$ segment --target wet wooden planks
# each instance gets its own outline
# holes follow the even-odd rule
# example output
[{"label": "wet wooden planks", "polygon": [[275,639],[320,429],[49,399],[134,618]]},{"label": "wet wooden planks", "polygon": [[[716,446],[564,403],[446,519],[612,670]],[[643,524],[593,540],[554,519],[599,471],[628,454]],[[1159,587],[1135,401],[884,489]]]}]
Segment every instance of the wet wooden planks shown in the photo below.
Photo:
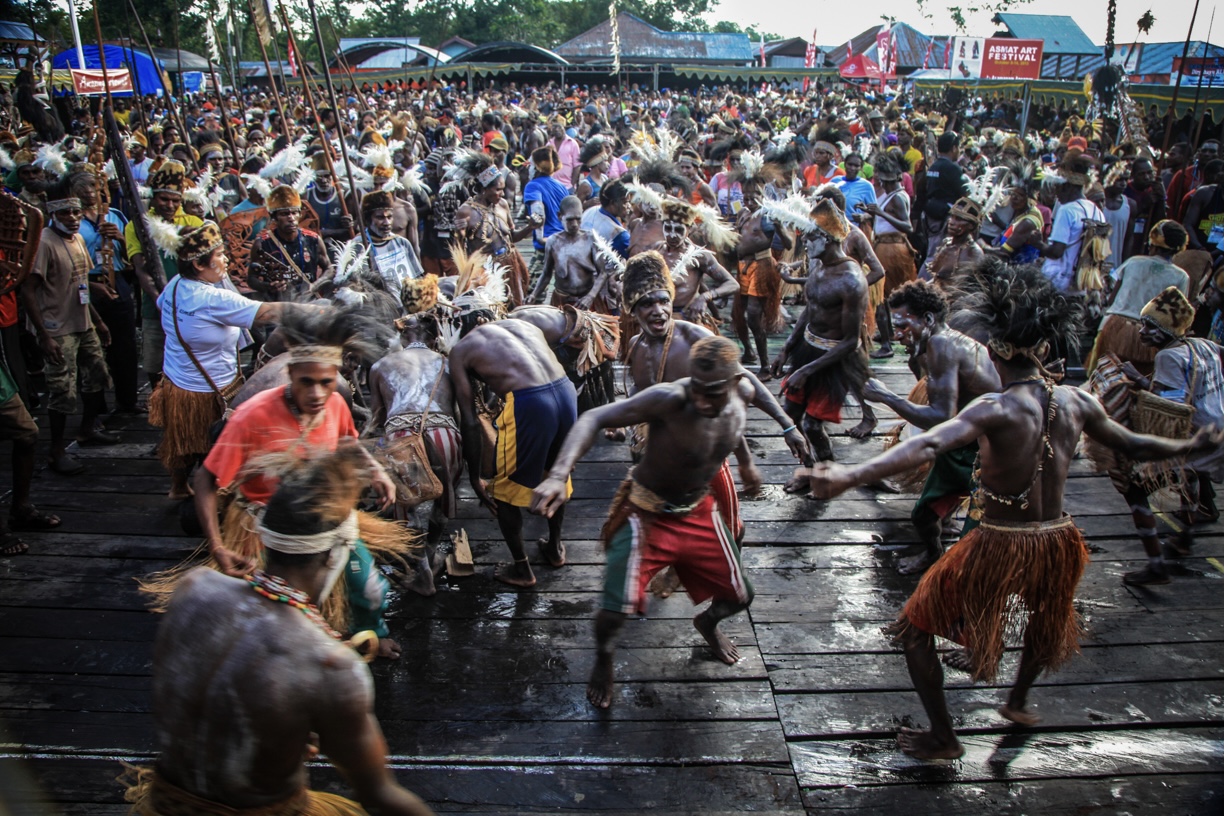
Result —
[{"label": "wet wooden planks", "polygon": [[[755,414],[749,440],[770,488],[758,501],[745,501],[745,568],[758,593],[751,611],[726,625],[745,658],[733,668],[713,662],[690,622],[693,610],[683,595],[654,603],[648,620],[629,622],[617,655],[618,699],[611,713],[596,712],[585,702],[585,681],[593,660],[591,625],[603,574],[598,536],[607,502],[629,463],[624,447],[600,443],[579,467],[566,523],[570,566],[538,569],[536,592],[512,593],[488,578],[493,565],[508,557],[493,521],[465,500],[460,521],[471,537],[479,575],[447,586],[431,601],[398,593],[389,618],[406,659],[374,667],[380,717],[397,777],[444,813],[552,812],[839,813],[1120,812],[1216,813],[1224,806],[1224,671],[1221,667],[1224,526],[1207,531],[1171,586],[1146,590],[1123,587],[1119,575],[1143,562],[1126,509],[1108,483],[1077,461],[1066,496],[1094,551],[1077,599],[1088,624],[1083,653],[1059,673],[1041,678],[1031,697],[1043,724],[1023,733],[997,717],[1017,656],[1009,650],[996,685],[975,685],[949,671],[949,702],[969,749],[959,762],[923,766],[896,751],[891,735],[899,725],[926,722],[901,658],[880,633],[916,584],[892,570],[892,558],[917,542],[907,521],[914,497],[859,489],[826,504],[785,496],[776,487],[794,468],[773,421]],[[135,422],[120,449],[87,449],[90,475],[71,480],[40,473],[33,498],[66,520],[59,532],[27,535],[32,554],[0,561],[0,710],[7,756],[34,751],[26,766],[64,813],[119,814],[118,759],[146,760],[154,750],[148,692],[156,617],[144,612],[133,578],[180,561],[197,543],[181,535],[152,451],[157,433]],[[843,434],[859,417],[853,408],[833,442],[839,458],[856,462],[879,450],[891,417],[864,443]],[[879,369],[890,388],[908,390],[909,374],[895,363]],[[311,772],[318,787],[345,791],[334,772],[321,765]],[[528,540],[544,526],[529,518]]]}]

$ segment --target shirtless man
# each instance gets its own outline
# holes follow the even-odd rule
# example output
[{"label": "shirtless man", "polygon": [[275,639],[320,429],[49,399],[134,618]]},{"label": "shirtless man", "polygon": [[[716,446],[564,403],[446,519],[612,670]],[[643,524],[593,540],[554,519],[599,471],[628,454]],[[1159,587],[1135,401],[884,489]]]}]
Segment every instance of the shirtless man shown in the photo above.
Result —
[{"label": "shirtless man", "polygon": [[531,509],[547,516],[560,512],[569,494],[568,478],[576,462],[591,448],[599,429],[647,423],[650,431],[644,455],[616,495],[602,537],[608,553],[602,605],[595,621],[597,656],[587,691],[588,700],[598,708],[609,708],[614,698],[613,663],[616,638],[628,615],[645,613],[646,587],[655,571],[673,564],[695,605],[712,598],[711,606],[694,618],[694,624],[718,659],[730,665],[740,659],[737,647],[717,628],[720,621],[747,608],[754,594],[740,566],[739,552],[710,491],[710,484],[744,433],[752,387],[744,381],[736,346],[724,337],[708,337],[695,343],[690,353],[690,377],[675,382],[656,385],[625,400],[586,413],[576,422],[547,478],[536,488]]},{"label": "shirtless man", "polygon": [[429,466],[442,485],[442,493],[438,498],[414,504],[405,500],[398,489],[395,510],[396,519],[425,534],[424,554],[412,563],[414,574],[406,586],[411,590],[428,598],[436,593],[434,577],[438,567],[437,553],[449,520],[457,515],[456,498],[463,466],[461,440],[453,390],[445,356],[433,350],[438,330],[437,317],[433,310],[437,303],[437,279],[430,276],[405,286],[403,299],[406,316],[397,321],[402,349],[380,359],[370,370],[371,426],[384,428],[381,444],[391,444],[397,439],[423,433]]},{"label": "shirtless man", "polygon": [[[537,583],[522,542],[522,509],[532,505],[532,491],[544,477],[577,415],[577,392],[550,350],[545,336],[538,328],[518,319],[478,325],[478,314],[472,313],[464,317],[463,335],[451,351],[449,360],[456,402],[461,413],[463,446],[472,488],[483,505],[495,515],[514,562],[497,568],[494,578],[517,588],[529,588]],[[483,391],[482,384],[506,402],[497,422],[498,472],[488,488],[481,478],[482,434],[475,407]],[[563,512],[549,516],[549,536],[537,543],[542,556],[549,565],[557,569],[566,563],[561,533]]]},{"label": "shirtless man", "polygon": [[717,199],[711,187],[700,174],[701,157],[696,151],[690,148],[684,148],[677,159],[677,166],[681,173],[692,183],[692,191],[690,195],[690,204],[703,204],[713,207],[717,207]]},{"label": "shirtless man", "polygon": [[715,333],[718,329],[718,321],[709,311],[708,304],[739,292],[739,284],[719,262],[712,252],[696,245],[688,238],[688,230],[696,220],[697,210],[691,205],[678,199],[667,197],[662,203],[664,241],[652,247],[664,257],[676,288],[672,307],[679,310],[689,322],[700,324]]},{"label": "shirtless man", "polygon": [[615,400],[614,361],[618,359],[620,350],[620,323],[617,317],[581,310],[575,307],[531,305],[516,309],[508,315],[509,319],[523,320],[534,325],[541,330],[558,361],[577,389],[579,413]]},{"label": "shirtless man", "polygon": [[976,239],[981,220],[981,206],[970,198],[960,198],[949,211],[945,237],[933,256],[929,267],[930,279],[946,293],[957,269],[965,265],[976,265],[986,255]]},{"label": "shirtless man", "polygon": [[431,815],[429,807],[398,785],[386,766],[386,744],[373,710],[372,679],[360,656],[323,623],[318,608],[332,589],[336,565],[345,564],[351,541],[345,528],[362,483],[364,454],[343,450],[330,456],[329,466],[286,479],[270,500],[259,527],[266,554],[266,567],[240,580],[205,568],[191,571],[176,590],[158,631],[153,662],[153,709],[160,754],[149,778],[136,781],[127,793],[135,813],[284,812],[353,813],[357,805],[336,795],[308,791],[305,761],[322,751],[352,786],[360,803],[371,813]]},{"label": "shirtless man", "polygon": [[[863,385],[869,376],[868,359],[861,342],[861,332],[867,305],[867,285],[861,267],[844,254],[842,247],[850,229],[841,213],[831,201],[823,199],[812,210],[812,226],[804,236],[809,267],[805,285],[806,306],[773,365],[774,376],[780,376],[788,360],[792,367],[781,385],[787,412],[803,431],[817,460],[826,461],[833,459],[831,443],[824,428],[824,422],[841,422],[841,410],[847,393]],[[795,478],[783,488],[790,493],[807,493],[806,480]]]},{"label": "shirtless man", "polygon": [[[892,392],[877,378],[870,379],[864,389],[864,397],[888,406],[910,424],[925,430],[947,421],[975,398],[1000,391],[999,378],[983,344],[947,326],[948,303],[940,289],[927,281],[912,281],[893,292],[889,300],[895,337],[909,352],[911,368],[926,379],[928,405],[916,404]],[[899,572],[909,574],[923,571],[942,554],[941,534],[943,520],[952,514],[972,489],[974,464],[978,450],[976,443],[936,456],[911,517],[925,550],[921,555],[900,561]],[[971,519],[962,534],[974,525]]]},{"label": "shirtless man", "polygon": [[1020,725],[1034,725],[1039,718],[1027,708],[1028,691],[1042,671],[1055,669],[1077,651],[1081,629],[1073,598],[1089,556],[1082,535],[1062,508],[1067,474],[1082,432],[1138,461],[1180,456],[1222,444],[1224,431],[1203,432],[1188,440],[1177,441],[1135,434],[1109,419],[1100,403],[1084,390],[1052,384],[1042,363],[1052,343],[1078,330],[1078,313],[1034,267],[1004,267],[999,285],[972,297],[965,303],[988,338],[989,354],[1005,388],[975,400],[954,417],[864,463],[849,467],[825,463],[812,471],[812,492],[831,499],[849,488],[912,469],[977,440],[981,446],[980,497],[984,513],[981,523],[929,569],[892,629],[905,650],[909,671],[930,722],[930,730],[903,728],[897,738],[902,751],[921,759],[953,759],[964,753],[948,713],[934,635],[953,638],[969,649],[974,681],[994,682],[1003,651],[1009,611],[1018,599],[1029,609],[1018,675],[1000,715]]},{"label": "shirtless man", "polygon": [[[741,183],[744,207],[738,214],[736,227],[741,237],[736,248],[739,270],[739,290],[733,315],[736,333],[744,350],[741,362],[750,366],[760,361],[760,377],[766,380],[771,378],[767,347],[768,333],[781,330],[785,323],[779,325],[782,279],[772,252],[775,245],[784,252],[794,246],[794,238],[760,210],[763,187],[757,180],[745,178]],[[750,332],[755,346],[755,352],[749,338]]]},{"label": "shirtless man", "polygon": [[556,279],[551,301],[551,306],[573,305],[584,311],[594,310],[604,314],[611,313],[603,296],[612,269],[600,256],[592,232],[580,228],[584,210],[577,196],[570,195],[563,199],[560,206],[560,215],[565,231],[550,236],[545,242],[545,257],[543,271],[528,301],[534,304],[541,304],[550,281]]}]

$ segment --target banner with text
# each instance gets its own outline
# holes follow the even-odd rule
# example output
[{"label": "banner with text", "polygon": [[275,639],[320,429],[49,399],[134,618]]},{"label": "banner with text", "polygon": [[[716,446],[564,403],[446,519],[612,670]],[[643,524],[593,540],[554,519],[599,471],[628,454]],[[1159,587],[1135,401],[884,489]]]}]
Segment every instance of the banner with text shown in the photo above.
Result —
[{"label": "banner with text", "polygon": [[950,65],[950,79],[1040,79],[1044,41],[996,37],[992,38],[958,37],[953,40]]},{"label": "banner with text", "polygon": [[1184,86],[1224,87],[1224,59],[1195,57],[1186,59],[1174,58],[1171,73],[1168,81],[1170,85],[1177,84],[1180,70],[1180,84]]},{"label": "banner with text", "polygon": [[[99,69],[71,69],[74,88],[78,95],[104,95],[106,91],[106,84],[103,71]],[[105,76],[109,81],[109,89],[112,94],[121,93],[131,93],[133,89],[130,73],[128,69],[108,69]]]}]

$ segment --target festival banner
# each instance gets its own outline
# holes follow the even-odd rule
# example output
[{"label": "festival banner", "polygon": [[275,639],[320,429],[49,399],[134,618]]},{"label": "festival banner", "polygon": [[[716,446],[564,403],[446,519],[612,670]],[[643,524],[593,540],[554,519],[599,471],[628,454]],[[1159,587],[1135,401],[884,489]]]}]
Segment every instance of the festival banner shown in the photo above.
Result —
[{"label": "festival banner", "polygon": [[1044,42],[1040,40],[1026,40],[999,37],[993,38],[957,37],[952,42],[950,68],[950,79],[1016,79],[1035,80],[1040,78]]},{"label": "festival banner", "polygon": [[878,64],[882,78],[895,78],[897,62],[895,52],[896,42],[887,23],[876,35],[876,43],[879,60]]},{"label": "festival banner", "polygon": [[1029,40],[1009,38],[990,38],[986,40],[985,51],[981,66],[981,78],[994,79],[1022,79],[1035,80],[1040,78],[1044,44],[1043,40]]},{"label": "festival banner", "polygon": [[[105,94],[107,85],[104,79],[104,72],[100,69],[70,69],[75,91],[78,95],[96,96]],[[109,81],[109,88],[111,93],[133,93],[133,87],[129,69],[108,69],[105,76]]]}]

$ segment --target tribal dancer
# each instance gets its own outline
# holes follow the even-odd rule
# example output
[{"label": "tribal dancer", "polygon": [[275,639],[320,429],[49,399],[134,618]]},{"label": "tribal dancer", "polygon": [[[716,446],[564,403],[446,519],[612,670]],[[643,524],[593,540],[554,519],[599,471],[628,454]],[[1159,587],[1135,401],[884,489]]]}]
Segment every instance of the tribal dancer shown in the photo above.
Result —
[{"label": "tribal dancer", "polygon": [[930,721],[930,730],[903,728],[897,739],[902,750],[921,759],[951,759],[965,753],[955,734],[943,691],[943,675],[935,649],[936,633],[968,647],[974,681],[995,681],[1007,627],[1017,614],[1028,613],[1017,679],[999,713],[1016,724],[1033,725],[1040,719],[1027,708],[1029,688],[1043,671],[1056,669],[1078,651],[1082,629],[1073,596],[1089,557],[1083,536],[1063,508],[1066,476],[1082,432],[1143,461],[1182,455],[1224,442],[1224,431],[1204,432],[1183,442],[1134,434],[1108,418],[1097,399],[1078,389],[1055,385],[1043,364],[1051,345],[1078,332],[1078,306],[1056,291],[1036,267],[1004,267],[986,289],[967,297],[961,306],[979,323],[1004,389],[974,401],[954,418],[855,467],[824,463],[811,471],[813,493],[832,499],[847,489],[908,470],[977,440],[981,445],[978,497],[985,512],[980,524],[957,543],[927,572],[890,631],[905,648],[907,665]]},{"label": "tribal dancer", "polygon": [[[357,816],[366,812],[410,816],[427,816],[433,812],[415,796],[398,785],[386,765],[386,746],[373,710],[372,679],[359,654],[340,641],[340,636],[324,619],[319,610],[360,543],[359,521],[353,508],[368,478],[368,456],[354,443],[298,465],[281,483],[252,531],[266,555],[265,567],[237,579],[199,568],[184,576],[159,627],[153,669],[153,715],[157,725],[159,755],[154,767],[128,769],[126,798],[137,816],[189,813],[204,816]],[[361,805],[334,794],[311,791],[306,786],[305,761],[321,751],[351,784]],[[355,647],[372,639],[365,633],[348,644]]]},{"label": "tribal dancer", "polygon": [[[824,427],[825,422],[839,423],[846,394],[864,385],[869,375],[867,354],[862,344],[862,328],[867,306],[867,284],[861,267],[842,252],[842,245],[849,233],[849,226],[833,202],[824,199],[811,211],[811,221],[804,234],[809,270],[804,287],[807,306],[773,364],[773,375],[779,376],[789,361],[791,370],[781,384],[787,412],[803,431],[817,460],[825,461],[833,459],[832,446]],[[807,493],[807,479],[794,478],[783,488],[790,493]]]},{"label": "tribal dancer", "polygon": [[[896,337],[910,354],[910,366],[924,377],[927,404],[921,405],[893,393],[878,379],[872,378],[864,388],[866,398],[884,404],[914,426],[926,430],[949,420],[976,397],[999,391],[1001,387],[997,373],[981,343],[947,326],[948,304],[942,292],[930,282],[914,281],[901,287],[890,296],[888,304]],[[973,466],[978,450],[976,442],[940,455],[933,462],[911,517],[925,550],[921,555],[901,561],[899,571],[904,575],[923,571],[942,555],[941,538],[943,523],[970,494],[973,483]]]},{"label": "tribal dancer", "polygon": [[714,253],[696,245],[688,238],[688,231],[697,219],[698,211],[691,205],[676,198],[666,197],[662,203],[664,241],[654,247],[665,259],[676,289],[672,308],[679,310],[689,322],[701,325],[715,333],[719,331],[719,322],[709,309],[709,303],[736,294],[740,289],[739,284],[718,261]]},{"label": "tribal dancer", "polygon": [[650,434],[641,460],[618,490],[601,535],[608,557],[601,609],[596,618],[597,657],[586,695],[597,708],[608,708],[614,699],[613,662],[616,638],[628,616],[645,612],[646,587],[654,573],[672,564],[695,604],[713,598],[711,606],[694,618],[694,624],[719,660],[730,665],[740,659],[736,646],[717,628],[720,621],[747,608],[754,594],[740,566],[739,550],[709,487],[743,434],[752,387],[744,381],[736,346],[722,337],[707,337],[694,344],[690,356],[690,377],[677,382],[655,385],[625,400],[583,414],[567,437],[555,464],[533,493],[532,510],[550,517],[561,510],[570,493],[567,480],[575,464],[591,447],[600,428],[649,423]]}]

